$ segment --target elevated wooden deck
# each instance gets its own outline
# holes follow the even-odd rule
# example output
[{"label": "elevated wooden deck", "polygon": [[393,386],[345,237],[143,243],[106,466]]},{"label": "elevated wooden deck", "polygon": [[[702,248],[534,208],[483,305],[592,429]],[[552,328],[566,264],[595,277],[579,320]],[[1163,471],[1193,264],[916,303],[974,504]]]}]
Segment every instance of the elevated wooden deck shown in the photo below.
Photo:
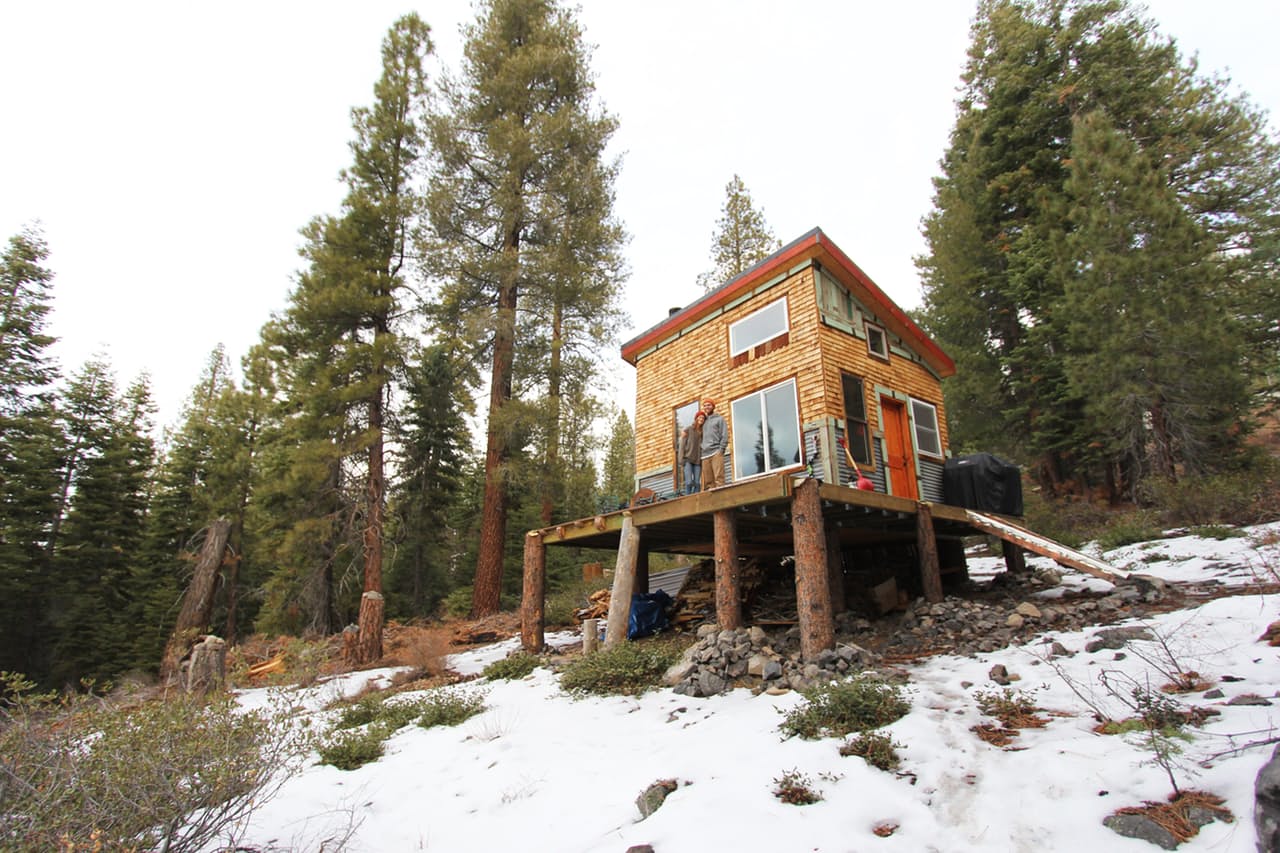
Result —
[{"label": "elevated wooden deck", "polygon": [[[1020,548],[1047,555],[1063,564],[1113,580],[1118,577],[1103,563],[1038,535],[1009,518],[943,504],[911,500],[784,473],[733,484],[705,492],[661,500],[528,532],[525,543],[522,643],[531,652],[542,648],[544,637],[545,547],[560,545],[610,549],[619,552],[613,599],[615,608],[629,606],[632,589],[647,589],[647,553],[703,554],[716,558],[717,620],[723,628],[740,626],[737,574],[740,556],[795,555],[798,617],[801,624],[803,652],[808,659],[833,643],[834,614],[844,607],[842,554],[873,546],[914,545],[918,556],[920,585],[927,600],[942,600],[939,540],[953,544],[943,549],[950,561],[964,562],[959,539],[988,532],[1007,541],[1006,562],[1013,571],[1024,565]],[[609,642],[617,642],[615,623],[620,624],[625,639],[625,620],[611,617]]]}]

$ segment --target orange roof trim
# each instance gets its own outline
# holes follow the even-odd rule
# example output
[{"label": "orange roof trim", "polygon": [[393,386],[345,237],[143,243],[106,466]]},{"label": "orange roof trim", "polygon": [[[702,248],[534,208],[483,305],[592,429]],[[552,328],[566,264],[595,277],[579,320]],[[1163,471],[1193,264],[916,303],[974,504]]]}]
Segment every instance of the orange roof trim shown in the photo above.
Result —
[{"label": "orange roof trim", "polygon": [[955,375],[954,361],[837,246],[820,229],[815,228],[733,279],[624,344],[621,349],[622,358],[634,366],[639,354],[688,325],[694,323],[762,283],[807,261],[815,261],[826,271],[838,278],[853,294],[870,307],[895,334],[915,347],[941,378]]}]

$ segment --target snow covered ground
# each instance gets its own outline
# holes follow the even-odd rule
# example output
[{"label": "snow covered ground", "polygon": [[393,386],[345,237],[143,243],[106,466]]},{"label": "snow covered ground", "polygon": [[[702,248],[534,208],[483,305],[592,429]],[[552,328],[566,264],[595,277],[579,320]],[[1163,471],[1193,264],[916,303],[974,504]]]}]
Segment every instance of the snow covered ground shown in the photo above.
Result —
[{"label": "snow covered ground", "polygon": [[[1280,650],[1257,639],[1280,614],[1280,596],[1253,593],[1212,599],[1144,622],[1160,639],[1133,650],[1083,650],[1097,629],[1068,633],[1049,632],[1030,643],[970,658],[939,656],[909,666],[910,713],[887,727],[903,763],[895,774],[839,754],[840,740],[784,739],[778,728],[783,713],[803,700],[798,694],[756,695],[743,688],[714,698],[694,699],[661,689],[633,697],[572,699],[559,689],[555,675],[543,667],[519,682],[475,680],[462,687],[483,692],[487,711],[452,729],[407,727],[390,738],[384,758],[350,772],[311,763],[256,813],[239,844],[258,850],[334,850],[342,837],[350,851],[534,851],[624,853],[631,845],[650,844],[657,853],[707,853],[711,851],[1082,851],[1151,851],[1158,847],[1113,833],[1101,820],[1119,808],[1168,798],[1170,780],[1136,738],[1095,734],[1091,703],[1126,715],[1098,679],[1104,673],[1158,686],[1168,680],[1150,663],[1169,656],[1205,677],[1222,696],[1180,695],[1181,702],[1220,711],[1199,728],[1179,759],[1178,785],[1222,796],[1236,820],[1209,824],[1179,850],[1254,853],[1253,784],[1272,746],[1235,749],[1280,735]],[[1175,583],[1243,586],[1276,579],[1280,556],[1280,524],[1248,529],[1246,537],[1218,540],[1184,536],[1130,546],[1101,555],[1113,565]],[[1047,727],[1025,730],[1005,749],[987,744],[971,730],[992,720],[981,712],[975,695],[1001,691],[987,676],[996,663],[1018,678],[1012,685],[1050,715]],[[393,672],[376,669],[322,682],[293,698],[316,710],[318,724],[333,718],[323,706]],[[823,800],[806,806],[787,805],[775,796],[776,780],[791,770],[806,777]],[[476,673],[517,646],[512,639],[449,659],[459,673]],[[675,779],[680,785],[653,815],[642,821],[635,800],[653,781]],[[1107,588],[1106,581],[1064,570],[1063,588]],[[971,560],[975,579],[1003,568],[1002,560]],[[1060,642],[1073,655],[1046,661],[1046,640]],[[246,707],[270,702],[266,689],[241,693]],[[1229,704],[1233,698],[1253,695],[1270,704]],[[549,644],[568,644],[575,635],[552,634]]]}]

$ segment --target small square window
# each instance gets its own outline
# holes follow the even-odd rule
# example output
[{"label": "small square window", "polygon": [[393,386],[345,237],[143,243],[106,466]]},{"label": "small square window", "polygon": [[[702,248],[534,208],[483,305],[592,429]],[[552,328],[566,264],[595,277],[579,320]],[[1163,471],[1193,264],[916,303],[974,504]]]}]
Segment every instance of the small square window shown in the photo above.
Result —
[{"label": "small square window", "polygon": [[870,323],[866,323],[865,328],[869,353],[874,356],[887,361],[889,357],[887,337],[883,328]]}]

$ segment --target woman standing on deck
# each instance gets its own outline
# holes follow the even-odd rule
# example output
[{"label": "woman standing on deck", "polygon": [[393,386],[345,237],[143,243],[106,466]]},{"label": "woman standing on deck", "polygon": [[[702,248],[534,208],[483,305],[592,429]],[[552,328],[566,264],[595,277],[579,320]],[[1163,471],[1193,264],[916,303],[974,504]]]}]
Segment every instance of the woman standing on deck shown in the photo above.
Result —
[{"label": "woman standing on deck", "polygon": [[701,473],[701,460],[702,428],[706,418],[705,414],[699,410],[695,415],[693,424],[687,427],[682,431],[680,448],[684,475],[684,494],[692,494],[700,491]]}]

